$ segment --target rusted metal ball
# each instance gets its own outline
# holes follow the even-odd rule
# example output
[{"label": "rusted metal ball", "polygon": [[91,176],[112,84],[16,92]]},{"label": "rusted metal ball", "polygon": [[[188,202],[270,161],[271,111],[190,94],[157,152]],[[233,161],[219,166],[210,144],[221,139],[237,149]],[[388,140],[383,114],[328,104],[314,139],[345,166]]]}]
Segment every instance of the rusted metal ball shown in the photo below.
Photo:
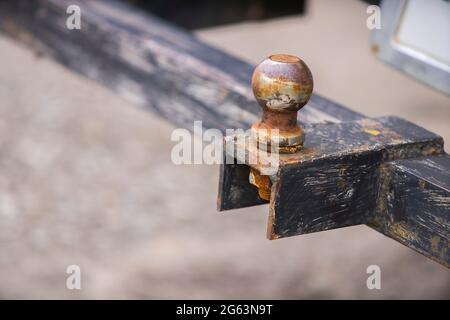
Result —
[{"label": "rusted metal ball", "polygon": [[307,103],[313,91],[313,78],[311,72],[306,64],[299,58],[295,56],[283,54],[275,54],[262,61],[255,69],[252,78],[252,87],[255,97],[262,108],[269,111],[276,112],[288,112],[297,111]]}]

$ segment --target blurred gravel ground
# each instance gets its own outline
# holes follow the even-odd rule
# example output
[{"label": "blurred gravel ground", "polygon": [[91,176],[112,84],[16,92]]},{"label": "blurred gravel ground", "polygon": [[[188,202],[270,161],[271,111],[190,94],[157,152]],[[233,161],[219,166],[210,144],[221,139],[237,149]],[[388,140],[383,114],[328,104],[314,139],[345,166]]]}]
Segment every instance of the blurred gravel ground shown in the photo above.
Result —
[{"label": "blurred gravel ground", "polygon": [[[360,226],[274,241],[265,240],[267,207],[254,207],[220,215],[215,210],[218,175],[218,167],[201,165],[175,166],[170,160],[172,126],[156,117],[121,100],[113,93],[65,69],[46,58],[39,58],[5,37],[0,37],[0,298],[320,298],[450,298],[450,273],[447,269],[364,226]],[[258,24],[250,23],[199,31],[199,36],[254,63],[273,52],[288,52],[303,56],[314,72],[317,91],[339,102],[372,116],[390,114],[400,115],[442,135],[450,142],[450,107],[448,98],[408,78],[375,60],[370,54],[367,43],[369,32],[365,27],[365,4],[361,2],[311,1],[310,16],[276,20]],[[70,264],[80,265],[82,272],[82,290],[67,291],[65,269]],[[367,290],[366,285],[366,267],[372,264],[380,265],[382,272],[382,290]]]}]

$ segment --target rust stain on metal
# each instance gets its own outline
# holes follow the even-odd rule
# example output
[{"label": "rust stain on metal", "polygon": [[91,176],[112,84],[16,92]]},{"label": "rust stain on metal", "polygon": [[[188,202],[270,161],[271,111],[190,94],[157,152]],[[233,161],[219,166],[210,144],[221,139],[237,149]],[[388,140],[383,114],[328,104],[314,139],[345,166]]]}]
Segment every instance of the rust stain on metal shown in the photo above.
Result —
[{"label": "rust stain on metal", "polygon": [[419,189],[422,191],[424,191],[426,183],[424,180],[420,179],[419,182]]},{"label": "rust stain on metal", "polygon": [[[307,102],[312,94],[313,86],[312,74],[307,66],[300,58],[290,55],[280,54],[271,56],[263,61],[256,67],[252,76],[252,87],[254,95],[263,111],[262,117],[260,121],[252,125],[251,132],[257,143],[257,148],[268,150],[273,146],[277,146],[276,152],[284,154],[291,154],[296,153],[303,148],[304,132],[297,122],[297,113]],[[258,164],[251,167],[249,182],[258,188],[258,194],[261,199],[270,200],[270,180],[269,176],[262,175]]]},{"label": "rust stain on metal", "polygon": [[272,187],[274,189],[272,193],[272,197],[273,197],[272,201],[270,201],[269,210],[269,214],[267,228],[267,238],[270,240],[275,240],[281,238],[282,238],[282,236],[275,233],[275,213],[276,215],[275,206],[275,202],[276,204],[275,198],[279,193],[280,186],[279,177],[280,173],[278,173],[277,177]]},{"label": "rust stain on metal", "polygon": [[396,236],[410,241],[415,240],[418,238],[417,234],[414,232],[408,230],[400,223],[395,223],[391,225],[390,231],[393,236]]},{"label": "rust stain on metal", "polygon": [[261,175],[256,169],[252,168],[251,168],[249,177],[249,181],[250,183],[258,188],[258,194],[260,198],[269,201],[270,199],[270,180],[269,176],[265,175]]},{"label": "rust stain on metal", "polygon": [[297,119],[297,113],[308,101],[312,93],[313,87],[313,80],[311,72],[305,63],[299,58],[295,56],[283,54],[277,55],[273,55],[261,62],[255,69],[252,78],[252,88],[255,97],[263,111],[262,119],[253,125],[251,130],[258,142],[264,145],[270,145],[276,143],[280,148],[280,152],[284,153],[297,152],[303,144],[304,138],[304,130],[298,126]]},{"label": "rust stain on metal", "polygon": [[284,54],[277,54],[275,55],[271,55],[269,58],[274,61],[285,63],[296,63],[300,62],[300,58],[299,58],[295,56]]},{"label": "rust stain on metal", "polygon": [[[377,200],[376,209],[378,217],[385,217],[387,214],[387,206],[388,198],[393,196],[392,192],[389,187],[391,176],[391,170],[389,166],[381,164],[379,168],[379,174],[382,179],[380,183],[379,192],[379,196]],[[376,224],[383,225],[380,221],[376,221]]]},{"label": "rust stain on metal", "polygon": [[439,247],[440,240],[441,240],[439,236],[435,236],[430,239],[431,247],[432,251],[438,254],[440,254]]}]

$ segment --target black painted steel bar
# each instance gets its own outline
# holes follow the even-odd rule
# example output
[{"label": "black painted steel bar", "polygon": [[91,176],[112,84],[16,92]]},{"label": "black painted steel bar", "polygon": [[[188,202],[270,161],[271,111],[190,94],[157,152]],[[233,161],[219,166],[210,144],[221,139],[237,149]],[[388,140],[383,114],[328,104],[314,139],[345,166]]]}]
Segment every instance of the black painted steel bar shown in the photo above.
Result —
[{"label": "black painted steel bar", "polygon": [[[133,103],[149,109],[176,125],[191,128],[194,120],[202,120],[204,126],[224,130],[228,128],[248,128],[260,111],[251,93],[250,82],[253,66],[233,57],[198,40],[194,35],[120,2],[114,1],[48,0],[17,0],[0,2],[0,27],[2,31],[26,43],[41,54],[49,56],[58,61],[68,68],[99,82]],[[309,123],[325,121],[333,122],[357,120],[361,115],[326,99],[318,95],[313,95],[309,106],[300,116],[301,121]],[[81,10],[81,30],[69,30],[66,26],[67,15],[66,10],[69,5],[78,5]]]},{"label": "black painted steel bar", "polygon": [[384,168],[386,174],[380,175],[385,189],[380,195],[377,218],[372,219],[367,225],[436,261],[448,267],[450,266],[449,238],[450,222],[450,156],[446,154],[441,155],[399,160],[388,162]]}]

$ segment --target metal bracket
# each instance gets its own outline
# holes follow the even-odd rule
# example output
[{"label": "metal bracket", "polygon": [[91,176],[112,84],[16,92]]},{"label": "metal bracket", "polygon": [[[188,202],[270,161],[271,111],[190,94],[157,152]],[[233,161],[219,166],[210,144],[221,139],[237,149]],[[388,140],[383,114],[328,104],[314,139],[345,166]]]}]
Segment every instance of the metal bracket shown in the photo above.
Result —
[{"label": "metal bracket", "polygon": [[[417,240],[418,234],[413,231],[418,227],[412,224],[409,218],[415,214],[412,210],[405,211],[404,197],[398,184],[412,178],[398,173],[393,167],[402,159],[420,159],[444,155],[443,142],[441,137],[411,123],[396,117],[383,117],[379,118],[366,118],[358,121],[337,123],[304,125],[306,136],[304,149],[294,154],[280,154],[278,171],[270,176],[271,186],[270,202],[259,197],[257,188],[249,182],[249,173],[251,168],[260,172],[261,165],[249,163],[248,156],[252,151],[242,143],[234,142],[234,148],[224,148],[224,157],[234,157],[235,163],[221,166],[218,206],[220,211],[262,204],[269,202],[268,239],[274,239],[361,224],[368,224],[393,237],[400,236],[410,241]],[[448,266],[450,260],[448,254],[448,231],[449,203],[443,203],[440,228],[441,234],[438,245],[434,244],[436,251],[433,258]],[[445,201],[450,200],[450,190],[439,189],[446,194],[441,194]],[[425,182],[415,182],[419,191],[425,189]],[[421,224],[426,227],[431,221],[422,221]],[[427,238],[427,245],[431,246],[431,240]],[[415,192],[414,188],[410,188],[408,192]],[[244,141],[236,138],[231,141]],[[429,237],[428,233],[419,236]],[[436,226],[430,229],[436,231]]]}]

